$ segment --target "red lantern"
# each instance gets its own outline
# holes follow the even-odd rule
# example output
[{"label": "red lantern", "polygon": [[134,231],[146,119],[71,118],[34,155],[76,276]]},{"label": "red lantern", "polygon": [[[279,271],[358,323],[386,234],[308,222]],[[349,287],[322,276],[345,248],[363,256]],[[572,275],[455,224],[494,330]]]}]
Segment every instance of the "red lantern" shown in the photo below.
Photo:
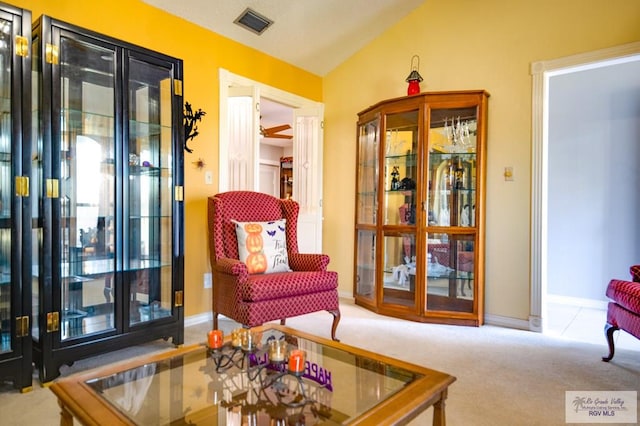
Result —
[{"label": "red lantern", "polygon": [[419,55],[413,55],[411,62],[411,71],[409,75],[406,80],[408,83],[407,95],[412,96],[410,95],[415,95],[420,93],[420,87],[419,83],[423,80],[418,71],[419,67]]}]

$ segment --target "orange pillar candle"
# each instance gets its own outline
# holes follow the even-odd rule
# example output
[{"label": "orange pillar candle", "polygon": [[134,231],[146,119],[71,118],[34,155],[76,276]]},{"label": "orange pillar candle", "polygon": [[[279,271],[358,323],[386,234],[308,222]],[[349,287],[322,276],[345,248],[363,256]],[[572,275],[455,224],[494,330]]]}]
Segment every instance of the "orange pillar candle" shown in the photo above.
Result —
[{"label": "orange pillar candle", "polygon": [[223,335],[222,330],[215,329],[208,332],[208,344],[210,348],[215,349],[222,347],[223,343]]},{"label": "orange pillar candle", "polygon": [[305,359],[303,350],[296,349],[291,351],[289,355],[288,368],[290,372],[298,374],[303,372],[304,370]]}]

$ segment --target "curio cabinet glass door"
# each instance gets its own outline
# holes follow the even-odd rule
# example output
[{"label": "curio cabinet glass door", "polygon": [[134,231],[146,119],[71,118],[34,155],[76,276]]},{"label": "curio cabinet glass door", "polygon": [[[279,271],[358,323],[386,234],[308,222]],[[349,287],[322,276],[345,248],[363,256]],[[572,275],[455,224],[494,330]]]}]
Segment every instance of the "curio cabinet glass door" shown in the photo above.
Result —
[{"label": "curio cabinet glass door", "polygon": [[454,103],[431,103],[428,110],[429,122],[429,147],[427,155],[427,223],[426,292],[427,310],[473,314],[478,311],[479,294],[482,290],[475,283],[483,269],[483,253],[478,251],[480,234],[478,225],[482,219],[482,207],[483,199],[479,197],[479,162],[484,151],[483,146],[478,146],[478,130],[482,131],[483,123],[479,121],[481,103],[474,99]]},{"label": "curio cabinet glass door", "polygon": [[41,276],[37,304],[39,333],[36,339],[36,363],[40,368],[40,380],[47,381],[57,377],[59,365],[81,358],[147,340],[172,337],[174,345],[183,341],[182,282],[183,267],[182,204],[182,61],[94,33],[44,16],[34,25],[34,40],[40,54],[37,72],[40,89],[40,133],[43,139],[43,181],[41,187],[41,215],[45,225],[40,252]]},{"label": "curio cabinet glass door", "polygon": [[31,164],[31,69],[31,16],[31,12],[0,3],[0,379],[12,381],[15,388],[25,391],[31,389],[32,377],[31,335],[30,331],[31,311],[31,198],[29,177]]},{"label": "curio cabinet glass door", "polygon": [[358,127],[357,153],[358,171],[356,186],[356,210],[355,293],[364,305],[375,306],[376,294],[375,278],[377,266],[376,261],[377,240],[378,194],[379,154],[380,135],[379,134],[380,118],[378,114],[372,114],[361,118]]}]

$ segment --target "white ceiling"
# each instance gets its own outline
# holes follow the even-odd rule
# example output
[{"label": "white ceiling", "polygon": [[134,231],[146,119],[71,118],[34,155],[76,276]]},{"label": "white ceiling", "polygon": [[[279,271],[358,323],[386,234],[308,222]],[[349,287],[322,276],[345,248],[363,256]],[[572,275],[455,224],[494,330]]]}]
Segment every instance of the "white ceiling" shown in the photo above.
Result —
[{"label": "white ceiling", "polygon": [[[179,0],[143,0],[144,2],[238,42],[256,49],[319,76],[324,76],[421,4],[426,0]],[[292,108],[261,98],[261,121],[264,128],[284,124],[293,125]],[[254,33],[234,23],[237,18],[247,7],[272,20],[273,24],[260,35]],[[280,147],[289,145],[291,140],[264,138],[262,142]],[[292,134],[291,130],[280,133]]]},{"label": "white ceiling", "polygon": [[[426,0],[179,0],[143,0],[144,2],[234,40],[320,76],[324,76]],[[234,23],[237,17],[248,7],[275,22],[260,35],[254,33]]]}]

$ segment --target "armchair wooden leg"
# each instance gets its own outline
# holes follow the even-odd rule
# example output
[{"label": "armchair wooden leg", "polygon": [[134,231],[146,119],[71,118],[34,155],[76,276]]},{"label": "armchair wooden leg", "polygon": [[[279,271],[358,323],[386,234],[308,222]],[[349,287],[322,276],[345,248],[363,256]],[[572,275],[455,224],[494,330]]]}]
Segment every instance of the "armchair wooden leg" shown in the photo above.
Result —
[{"label": "armchair wooden leg", "polygon": [[213,329],[218,329],[218,313],[216,312],[214,312],[212,313],[213,317]]},{"label": "armchair wooden leg", "polygon": [[340,312],[338,308],[337,310],[328,311],[334,316],[331,332],[331,334],[332,340],[336,341],[340,341],[336,337],[336,333],[337,327],[341,317],[341,313]]},{"label": "armchair wooden leg", "polygon": [[608,362],[613,358],[615,350],[614,347],[614,340],[613,336],[615,331],[620,329],[619,328],[608,323],[606,323],[604,329],[608,344],[609,348],[609,355],[606,357],[602,357],[603,362]]},{"label": "armchair wooden leg", "polygon": [[286,318],[284,318],[280,320],[280,325],[284,326],[285,324],[286,326]]}]

